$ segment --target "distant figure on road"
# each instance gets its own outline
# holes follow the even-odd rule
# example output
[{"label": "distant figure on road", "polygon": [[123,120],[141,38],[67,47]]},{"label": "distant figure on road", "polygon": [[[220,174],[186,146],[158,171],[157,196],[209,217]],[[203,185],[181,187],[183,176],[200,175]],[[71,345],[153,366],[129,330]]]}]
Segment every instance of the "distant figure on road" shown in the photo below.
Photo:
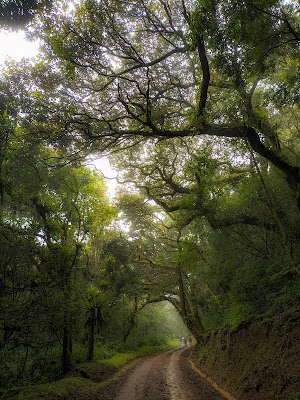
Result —
[{"label": "distant figure on road", "polygon": [[189,345],[192,346],[192,337],[189,337]]},{"label": "distant figure on road", "polygon": [[182,343],[185,347],[187,344],[187,340],[184,336],[182,339]]}]

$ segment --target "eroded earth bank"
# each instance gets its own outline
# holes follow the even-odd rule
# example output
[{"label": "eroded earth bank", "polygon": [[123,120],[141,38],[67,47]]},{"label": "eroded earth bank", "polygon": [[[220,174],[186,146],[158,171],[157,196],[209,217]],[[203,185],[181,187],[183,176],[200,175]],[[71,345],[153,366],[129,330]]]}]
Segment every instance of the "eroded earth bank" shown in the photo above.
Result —
[{"label": "eroded earth bank", "polygon": [[300,308],[285,314],[270,318],[263,318],[254,319],[244,322],[234,329],[227,327],[209,334],[200,341],[197,346],[197,355],[201,370],[214,377],[222,387],[226,387],[239,400],[300,400]]}]

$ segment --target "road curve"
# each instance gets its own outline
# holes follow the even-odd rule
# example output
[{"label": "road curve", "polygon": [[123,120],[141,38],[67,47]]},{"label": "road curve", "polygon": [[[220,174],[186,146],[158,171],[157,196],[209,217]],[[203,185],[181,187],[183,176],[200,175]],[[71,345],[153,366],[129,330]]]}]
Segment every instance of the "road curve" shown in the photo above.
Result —
[{"label": "road curve", "polygon": [[224,400],[224,397],[219,393],[204,379],[193,369],[189,361],[190,352],[190,348],[186,347],[181,347],[143,359],[137,363],[118,381],[108,385],[101,389],[98,393],[98,400],[143,400],[147,399],[156,400]]}]

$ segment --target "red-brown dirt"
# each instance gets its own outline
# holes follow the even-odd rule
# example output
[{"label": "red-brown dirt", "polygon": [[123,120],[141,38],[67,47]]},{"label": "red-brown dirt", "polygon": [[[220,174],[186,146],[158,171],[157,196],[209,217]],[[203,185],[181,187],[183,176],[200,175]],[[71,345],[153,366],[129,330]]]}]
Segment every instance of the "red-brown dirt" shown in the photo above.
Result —
[{"label": "red-brown dirt", "polygon": [[197,346],[198,360],[201,366],[201,370],[212,376],[224,387],[229,387],[238,400],[300,400],[300,309],[284,314],[275,316],[271,318],[259,318],[246,321],[234,329],[227,327],[209,334],[200,341]]},{"label": "red-brown dirt", "polygon": [[142,359],[138,362],[118,381],[105,386],[97,394],[98,400],[166,400],[224,400],[224,397],[220,394],[204,379],[193,369],[190,362],[191,354],[191,348],[183,347]]}]

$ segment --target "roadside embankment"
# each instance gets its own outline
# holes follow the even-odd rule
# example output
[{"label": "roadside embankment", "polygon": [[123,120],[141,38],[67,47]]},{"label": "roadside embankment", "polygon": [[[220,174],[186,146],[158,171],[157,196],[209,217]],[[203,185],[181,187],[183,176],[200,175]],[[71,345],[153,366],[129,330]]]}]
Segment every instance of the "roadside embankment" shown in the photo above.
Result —
[{"label": "roadside embankment", "polygon": [[74,366],[74,369],[66,376],[62,379],[48,383],[11,388],[0,396],[0,400],[93,400],[97,399],[97,391],[103,386],[114,380],[118,380],[122,374],[126,371],[128,365],[132,365],[135,359],[176,347],[177,341],[171,341],[168,344],[159,346],[143,346],[134,351],[129,351],[125,353],[117,353],[109,359],[87,362]]},{"label": "roadside embankment", "polygon": [[251,319],[242,323],[234,329],[228,326],[208,334],[202,338],[197,345],[197,357],[202,369],[217,380],[222,387],[230,388],[231,393],[235,394],[238,400],[300,400],[300,308],[288,313],[269,318],[263,318]]}]

